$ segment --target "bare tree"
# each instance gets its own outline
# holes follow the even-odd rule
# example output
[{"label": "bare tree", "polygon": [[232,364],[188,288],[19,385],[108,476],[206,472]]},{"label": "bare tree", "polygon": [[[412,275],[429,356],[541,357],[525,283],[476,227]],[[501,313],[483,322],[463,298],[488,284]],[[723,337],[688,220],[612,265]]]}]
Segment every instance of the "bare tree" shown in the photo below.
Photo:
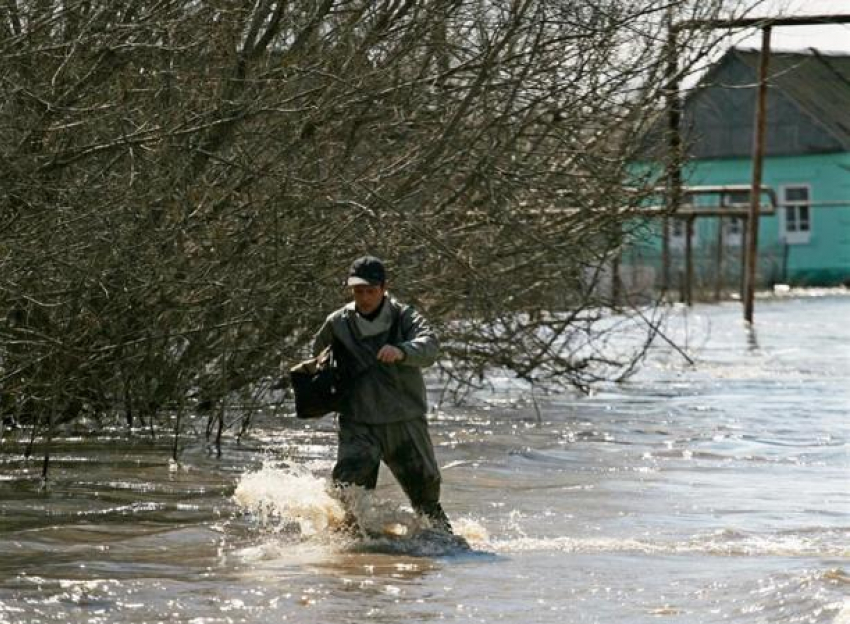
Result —
[{"label": "bare tree", "polygon": [[[720,9],[719,2],[487,0],[188,1],[8,0],[0,11],[0,301],[6,320],[0,327],[0,389],[5,413],[48,431],[59,422],[110,413],[121,405],[129,423],[153,425],[186,409],[210,413],[210,433],[226,425],[227,401],[256,399],[275,378],[279,360],[297,359],[323,316],[341,300],[340,273],[354,255],[367,251],[382,255],[392,267],[394,291],[422,305],[445,337],[447,373],[463,385],[499,366],[533,382],[580,386],[628,373],[653,333],[625,350],[611,339],[619,303],[600,285],[647,190],[630,167],[664,87],[664,16],[670,8],[709,16]],[[694,37],[684,61],[701,57],[713,42]]]}]

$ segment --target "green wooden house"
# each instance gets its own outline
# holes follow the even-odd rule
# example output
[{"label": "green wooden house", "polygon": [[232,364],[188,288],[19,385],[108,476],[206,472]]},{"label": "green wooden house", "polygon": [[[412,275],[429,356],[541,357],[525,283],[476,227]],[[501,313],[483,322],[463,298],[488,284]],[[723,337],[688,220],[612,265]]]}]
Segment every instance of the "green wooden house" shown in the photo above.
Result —
[{"label": "green wooden house", "polygon": [[[774,215],[760,217],[758,285],[766,288],[778,283],[802,286],[850,285],[850,56],[812,52],[773,52],[770,57],[766,139],[763,184],[774,190],[779,205]],[[683,103],[682,130],[689,161],[682,173],[685,186],[749,185],[752,173],[752,148],[759,52],[732,48],[707,73]],[[724,289],[734,289],[740,280],[744,237],[743,220],[730,217],[696,218],[691,241],[696,285],[703,290],[722,280]],[[628,284],[630,272],[654,273],[656,285],[660,268],[661,230],[658,219],[651,222],[625,254],[621,268],[622,279]],[[673,282],[682,272],[686,230],[682,221],[673,219],[668,238]],[[710,200],[734,210],[748,203],[748,192],[736,191]],[[648,138],[647,152],[660,157],[665,145],[658,131]]]}]

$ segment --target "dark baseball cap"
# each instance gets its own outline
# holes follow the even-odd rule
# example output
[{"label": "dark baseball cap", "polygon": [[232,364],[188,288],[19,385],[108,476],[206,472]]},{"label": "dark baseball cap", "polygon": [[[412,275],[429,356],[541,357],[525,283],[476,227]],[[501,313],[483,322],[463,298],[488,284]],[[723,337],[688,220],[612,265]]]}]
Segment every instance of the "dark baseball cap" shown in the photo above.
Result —
[{"label": "dark baseball cap", "polygon": [[364,285],[381,285],[385,282],[386,276],[384,265],[378,258],[371,256],[362,256],[354,261],[351,265],[348,272],[347,283],[348,286]]}]

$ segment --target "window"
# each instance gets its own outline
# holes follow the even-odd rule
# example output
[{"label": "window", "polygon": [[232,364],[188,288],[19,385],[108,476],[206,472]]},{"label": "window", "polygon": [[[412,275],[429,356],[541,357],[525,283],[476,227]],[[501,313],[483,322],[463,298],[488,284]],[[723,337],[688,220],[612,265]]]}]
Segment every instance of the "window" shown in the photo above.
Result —
[{"label": "window", "polygon": [[811,227],[810,190],[808,185],[782,186],[782,204],[781,235],[787,244],[804,244],[809,242]]},{"label": "window", "polygon": [[733,207],[737,209],[748,209],[750,201],[750,191],[729,191],[724,193],[723,198],[723,206],[728,207]]}]

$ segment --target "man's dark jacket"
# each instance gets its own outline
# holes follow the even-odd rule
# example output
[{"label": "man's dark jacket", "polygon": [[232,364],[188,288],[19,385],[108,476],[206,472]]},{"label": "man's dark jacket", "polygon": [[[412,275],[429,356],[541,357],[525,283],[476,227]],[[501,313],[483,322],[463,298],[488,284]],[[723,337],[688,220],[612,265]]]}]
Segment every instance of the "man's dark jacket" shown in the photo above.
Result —
[{"label": "man's dark jacket", "polygon": [[[358,315],[352,302],[329,315],[315,337],[313,350],[316,355],[332,342],[335,335],[347,352],[347,357],[343,358],[355,379],[340,416],[344,420],[367,424],[382,424],[424,418],[427,412],[426,390],[421,369],[433,364],[439,355],[439,342],[424,318],[411,307],[387,296],[377,317],[372,322]],[[384,344],[392,344],[402,350],[406,356],[399,362],[388,364],[377,361],[377,353]],[[393,337],[389,335],[391,329],[395,329]]]}]

